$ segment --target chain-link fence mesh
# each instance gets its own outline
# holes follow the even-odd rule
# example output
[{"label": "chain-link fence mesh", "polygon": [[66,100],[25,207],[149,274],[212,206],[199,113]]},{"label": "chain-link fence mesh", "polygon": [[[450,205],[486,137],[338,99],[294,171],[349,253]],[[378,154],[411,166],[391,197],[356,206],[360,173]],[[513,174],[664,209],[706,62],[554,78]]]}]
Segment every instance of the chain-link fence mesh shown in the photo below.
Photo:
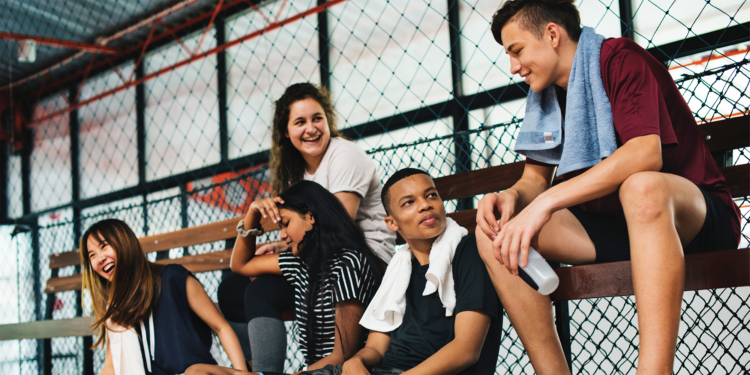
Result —
[{"label": "chain-link fence mesh", "polygon": [[[523,117],[527,86],[509,73],[509,59],[489,33],[490,18],[501,2],[472,0],[337,0],[326,3],[314,0],[238,1],[191,0],[184,10],[177,9],[112,43],[132,52],[125,58],[111,60],[88,52],[74,58],[79,70],[62,67],[30,80],[45,97],[30,95],[28,89],[8,98],[23,103],[32,130],[18,131],[13,115],[3,118],[5,206],[9,225],[0,226],[0,324],[80,316],[91,308],[80,304],[80,292],[43,293],[47,279],[78,273],[77,267],[49,270],[49,255],[74,249],[81,231],[102,218],[117,217],[128,223],[140,237],[238,217],[254,197],[269,195],[266,166],[273,103],[289,84],[305,81],[326,85],[332,93],[341,128],[377,162],[381,179],[406,166],[423,168],[436,177],[523,160],[513,150],[514,139]],[[750,34],[748,5],[742,0],[578,0],[583,23],[609,38],[628,35],[666,64],[699,123],[748,114],[750,107],[748,53]],[[675,374],[744,374],[750,371],[750,287],[684,293]],[[613,297],[569,302],[573,373],[590,374],[634,373],[638,357],[638,331],[634,297]],[[45,373],[45,345],[51,345],[52,374],[83,374],[86,365],[84,338],[59,338],[48,340],[0,341],[0,374]],[[4,31],[54,37],[49,29],[67,29],[66,37],[83,38],[79,25],[60,22],[79,2],[28,2],[30,7],[14,1],[0,3]],[[533,368],[507,318],[496,373],[533,373]],[[295,323],[288,322],[288,372],[298,368],[304,362],[297,347]],[[220,242],[164,252],[169,259],[225,249],[232,244]],[[88,18],[109,21],[114,31],[129,21],[106,6],[88,11]],[[175,2],[141,1],[138,7],[116,0],[130,16],[174,6]],[[736,199],[742,214],[742,248],[750,241],[750,197]],[[222,270],[197,274],[214,302]],[[747,164],[750,160],[747,148],[733,151],[731,164]],[[98,373],[105,355],[98,349],[93,356],[93,370]],[[15,44],[3,44],[3,59],[15,58]],[[458,201],[445,202],[449,213],[458,209]],[[48,57],[49,47],[40,50],[40,61]],[[105,66],[89,77],[88,68]],[[226,361],[223,351],[215,345],[214,351]]]}]

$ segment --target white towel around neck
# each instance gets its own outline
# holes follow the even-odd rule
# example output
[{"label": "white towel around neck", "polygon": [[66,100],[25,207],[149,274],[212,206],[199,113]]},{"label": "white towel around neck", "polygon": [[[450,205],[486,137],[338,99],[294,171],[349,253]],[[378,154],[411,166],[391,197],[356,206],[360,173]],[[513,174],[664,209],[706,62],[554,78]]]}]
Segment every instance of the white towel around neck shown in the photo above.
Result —
[{"label": "white towel around neck", "polygon": [[[395,254],[388,266],[380,286],[360,321],[361,325],[368,329],[383,332],[390,332],[399,327],[402,323],[406,307],[406,292],[411,276],[413,251],[406,246]],[[468,234],[468,230],[460,226],[452,218],[446,218],[446,228],[442,234],[438,236],[432,246],[429,258],[430,262],[426,276],[427,282],[422,296],[429,295],[437,291],[441,301],[446,310],[446,316],[452,316],[456,305],[456,298],[454,281],[452,269],[452,261],[457,247],[463,237]]]}]

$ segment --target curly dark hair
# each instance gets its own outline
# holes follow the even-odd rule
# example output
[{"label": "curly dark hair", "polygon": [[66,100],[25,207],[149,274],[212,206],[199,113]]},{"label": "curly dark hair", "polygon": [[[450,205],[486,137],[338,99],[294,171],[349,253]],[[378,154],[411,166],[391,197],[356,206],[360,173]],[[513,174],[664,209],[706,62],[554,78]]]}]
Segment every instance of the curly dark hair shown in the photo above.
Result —
[{"label": "curly dark hair", "polygon": [[559,25],[566,30],[572,40],[577,43],[582,31],[579,11],[574,4],[575,0],[508,0],[503,3],[493,16],[491,30],[494,38],[499,44],[503,45],[501,34],[502,28],[511,21],[518,21],[522,28],[530,32],[538,39],[544,35],[545,26],[551,22]]},{"label": "curly dark hair", "polygon": [[288,87],[283,94],[274,104],[274,115],[272,125],[272,146],[270,152],[271,185],[274,193],[278,194],[292,184],[303,179],[306,163],[299,150],[296,149],[287,136],[291,104],[301,100],[311,98],[320,104],[326,117],[331,137],[341,137],[337,127],[337,117],[327,89],[306,82],[294,84]]}]

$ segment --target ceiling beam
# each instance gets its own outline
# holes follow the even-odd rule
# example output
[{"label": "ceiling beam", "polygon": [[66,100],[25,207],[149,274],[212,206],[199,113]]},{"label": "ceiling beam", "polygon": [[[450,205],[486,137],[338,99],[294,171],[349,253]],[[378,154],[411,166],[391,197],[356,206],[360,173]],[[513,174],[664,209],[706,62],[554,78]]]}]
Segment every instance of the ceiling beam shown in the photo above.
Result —
[{"label": "ceiling beam", "polygon": [[11,40],[32,40],[39,44],[55,47],[76,49],[92,53],[98,53],[115,54],[119,52],[117,49],[103,45],[92,44],[76,41],[31,35],[4,32],[0,32],[0,39]]}]

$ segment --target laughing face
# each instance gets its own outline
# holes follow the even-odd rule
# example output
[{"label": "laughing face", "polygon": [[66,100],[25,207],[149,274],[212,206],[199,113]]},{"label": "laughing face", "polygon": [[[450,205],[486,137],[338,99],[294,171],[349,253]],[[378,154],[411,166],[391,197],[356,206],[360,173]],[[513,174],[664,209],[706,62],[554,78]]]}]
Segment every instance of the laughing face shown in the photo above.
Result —
[{"label": "laughing face", "polygon": [[115,250],[106,240],[102,239],[96,234],[89,235],[87,242],[88,256],[93,270],[98,274],[107,280],[111,281],[115,271],[116,265],[116,254]]},{"label": "laughing face", "polygon": [[330,131],[325,113],[321,105],[311,97],[291,103],[290,112],[286,135],[290,140],[293,145],[303,156],[306,160],[322,157],[328,146],[330,139]]},{"label": "laughing face", "polygon": [[386,223],[392,231],[397,231],[407,242],[432,240],[443,232],[446,226],[446,215],[443,202],[438,194],[433,181],[429,176],[422,174],[415,174],[399,181],[392,185],[389,191],[390,197],[390,215],[385,219]]},{"label": "laughing face", "polygon": [[518,74],[530,87],[534,92],[539,92],[554,83],[559,83],[560,78],[566,78],[561,76],[565,73],[555,49],[559,43],[559,27],[554,27],[544,32],[543,38],[538,38],[531,32],[522,27],[516,20],[505,25],[501,31],[503,44],[510,58],[510,73],[514,75]]}]

